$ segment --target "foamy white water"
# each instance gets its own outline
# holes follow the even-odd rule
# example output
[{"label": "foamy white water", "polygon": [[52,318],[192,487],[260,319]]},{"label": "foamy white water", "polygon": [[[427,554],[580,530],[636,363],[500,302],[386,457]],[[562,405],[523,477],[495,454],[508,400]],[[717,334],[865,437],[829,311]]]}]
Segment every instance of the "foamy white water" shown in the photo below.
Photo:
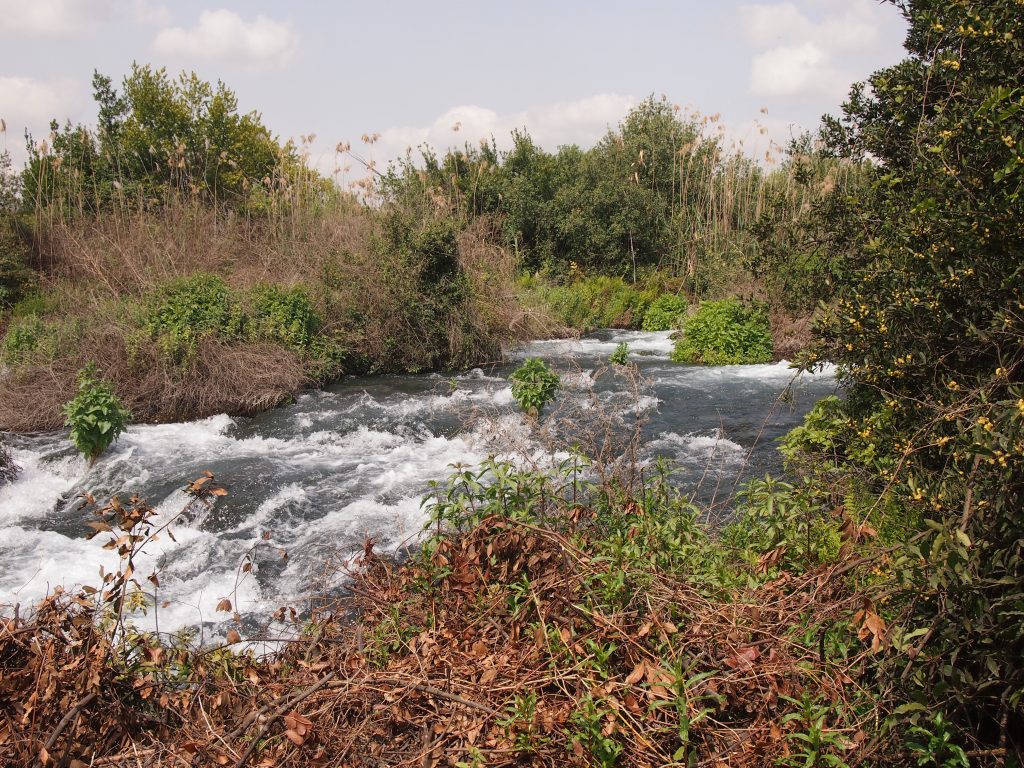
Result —
[{"label": "foamy white water", "polygon": [[[161,521],[176,515],[189,501],[182,488],[208,469],[229,493],[173,527],[176,542],[164,535],[134,562],[141,584],[154,591],[144,577],[159,571],[160,590],[151,596],[162,608],[136,620],[164,631],[187,625],[201,626],[208,637],[226,617],[215,606],[225,596],[254,623],[283,604],[302,608],[308,599],[343,582],[344,572],[328,566],[361,549],[364,538],[374,537],[380,550],[398,551],[416,541],[426,519],[420,502],[431,480],[444,480],[454,464],[475,465],[503,446],[514,445],[539,459],[545,452],[514,408],[507,378],[515,363],[486,370],[476,369],[458,375],[388,376],[345,380],[327,390],[305,394],[292,405],[252,418],[215,417],[186,423],[132,426],[93,467],[77,456],[63,434],[11,439],[14,457],[23,470],[16,482],[0,489],[0,603],[28,605],[56,587],[99,583],[99,568],[116,565],[102,535],[86,541],[88,512],[80,510],[78,495],[88,491],[102,502],[114,494],[143,496],[159,510]],[[678,482],[728,488],[737,478],[780,468],[772,441],[796,424],[814,401],[834,388],[832,371],[796,379],[787,364],[710,368],[672,364],[669,333],[610,331],[577,340],[539,341],[518,350],[512,358],[545,357],[560,372],[563,382],[562,401],[582,414],[594,404],[632,424],[638,416],[645,422],[647,460],[661,454],[678,464]],[[625,379],[608,372],[595,380],[620,341],[629,344],[631,357],[649,383],[636,401],[627,393]],[[242,557],[255,550],[256,571],[240,578]],[[779,394],[791,383],[796,403],[780,403]],[[505,433],[505,441],[491,440],[494,429]]]}]

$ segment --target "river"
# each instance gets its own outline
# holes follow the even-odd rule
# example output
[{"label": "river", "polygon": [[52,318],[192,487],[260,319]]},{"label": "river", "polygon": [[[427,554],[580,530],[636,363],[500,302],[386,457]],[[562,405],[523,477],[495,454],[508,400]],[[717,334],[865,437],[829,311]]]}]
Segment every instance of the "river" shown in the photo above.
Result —
[{"label": "river", "polygon": [[[426,518],[420,503],[430,480],[444,480],[455,463],[474,465],[492,454],[542,462],[551,450],[515,411],[507,376],[525,356],[545,358],[563,377],[559,411],[578,421],[593,411],[618,416],[628,425],[642,418],[644,462],[663,455],[677,466],[676,481],[705,503],[727,497],[737,480],[782,469],[774,443],[820,398],[836,389],[832,371],[796,378],[785,363],[746,366],[704,367],[671,363],[668,333],[602,331],[579,340],[536,341],[513,353],[505,363],[448,377],[435,374],[351,378],[299,397],[295,403],[251,418],[216,416],[195,422],[131,426],[92,468],[75,453],[64,434],[7,438],[21,473],[14,483],[0,489],[0,605],[30,604],[58,585],[98,584],[100,567],[113,568],[117,557],[102,547],[108,536],[86,540],[88,513],[80,510],[79,495],[87,491],[102,502],[114,494],[145,497],[166,518],[186,505],[185,484],[209,470],[229,492],[153,544],[134,564],[139,577],[159,569],[159,611],[137,619],[145,625],[158,620],[161,631],[190,625],[216,635],[226,616],[215,608],[225,596],[254,624],[281,605],[303,606],[316,595],[340,586],[346,577],[338,565],[372,535],[381,550],[395,552],[414,544]],[[617,343],[626,341],[643,382],[638,393],[615,368],[601,373]],[[257,567],[251,574],[238,570],[244,554],[255,546]],[[562,425],[562,442],[572,442],[572,428]]]}]

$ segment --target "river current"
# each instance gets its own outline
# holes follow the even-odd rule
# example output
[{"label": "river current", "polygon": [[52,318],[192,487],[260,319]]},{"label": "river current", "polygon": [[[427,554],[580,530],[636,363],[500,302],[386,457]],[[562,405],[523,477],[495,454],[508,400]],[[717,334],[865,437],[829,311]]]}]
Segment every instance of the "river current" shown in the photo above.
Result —
[{"label": "river current", "polygon": [[[61,433],[7,439],[22,472],[13,484],[0,488],[0,605],[28,605],[56,587],[99,583],[99,569],[114,567],[117,556],[102,547],[108,535],[87,540],[89,513],[80,509],[80,493],[89,492],[98,500],[139,494],[166,518],[186,506],[185,484],[209,470],[229,493],[173,527],[174,539],[162,535],[134,564],[139,577],[159,569],[159,611],[138,619],[143,625],[158,621],[161,631],[189,625],[216,635],[226,616],[215,608],[225,596],[253,622],[283,605],[303,606],[316,595],[343,585],[345,574],[336,566],[373,536],[379,550],[396,552],[415,543],[427,517],[420,504],[430,480],[444,480],[454,464],[475,465],[492,455],[543,462],[553,449],[538,439],[515,409],[507,376],[525,356],[545,358],[562,377],[561,409],[584,415],[589,409],[620,416],[628,426],[641,416],[644,441],[640,460],[664,456],[676,467],[675,481],[706,502],[726,494],[740,479],[782,469],[775,444],[818,399],[836,388],[832,371],[796,378],[786,363],[747,366],[703,367],[672,363],[669,333],[604,331],[576,340],[536,341],[515,352],[505,363],[448,377],[435,374],[352,378],[298,398],[295,403],[251,418],[218,416],[186,423],[131,426],[91,469]],[[625,340],[644,382],[633,392],[627,377],[604,370],[609,356]],[[243,555],[255,547],[256,570],[240,572]]]}]

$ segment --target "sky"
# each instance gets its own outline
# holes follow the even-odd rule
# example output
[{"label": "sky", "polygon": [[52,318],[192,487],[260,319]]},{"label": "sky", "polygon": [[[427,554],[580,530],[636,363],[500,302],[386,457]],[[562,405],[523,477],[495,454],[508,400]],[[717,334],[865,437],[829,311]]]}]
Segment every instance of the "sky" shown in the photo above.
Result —
[{"label": "sky", "polygon": [[[0,116],[7,127],[0,140],[18,166],[25,160],[25,129],[38,141],[47,137],[50,118],[95,124],[90,82],[95,69],[119,82],[134,62],[196,73],[208,81],[222,80],[237,93],[241,111],[259,111],[265,124],[282,139],[309,137],[310,161],[326,173],[343,171],[340,180],[360,177],[361,167],[334,151],[341,141],[380,165],[424,143],[440,149],[494,137],[500,148],[509,146],[512,129],[526,129],[538,143],[552,151],[565,144],[592,145],[648,95],[663,97],[689,111],[716,118],[707,128],[756,157],[804,129],[817,127],[823,114],[837,112],[851,84],[900,59],[906,24],[895,6],[876,0],[799,0],[747,2],[728,0],[634,0],[630,4],[605,0],[519,0],[513,3],[484,0],[379,0],[375,2],[289,2],[211,0],[0,0]],[[380,134],[371,146],[360,139]]]}]

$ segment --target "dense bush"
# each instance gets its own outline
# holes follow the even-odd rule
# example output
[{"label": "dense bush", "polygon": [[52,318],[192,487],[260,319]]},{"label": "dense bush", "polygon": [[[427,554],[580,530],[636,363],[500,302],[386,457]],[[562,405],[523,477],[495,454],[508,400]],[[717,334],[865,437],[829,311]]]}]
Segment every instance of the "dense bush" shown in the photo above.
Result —
[{"label": "dense bush", "polygon": [[536,358],[529,358],[511,375],[512,387],[512,396],[520,408],[524,411],[535,416],[556,397],[561,385],[559,377],[544,361]]},{"label": "dense bush", "polygon": [[586,331],[601,328],[628,328],[639,327],[650,303],[656,295],[655,289],[630,284],[618,277],[597,276],[575,279],[564,285],[554,285],[538,278],[525,276],[519,280],[518,288],[522,302],[528,306],[538,306],[552,313],[557,321],[569,327]]},{"label": "dense bush", "polygon": [[676,362],[700,363],[710,365],[750,364],[767,362],[772,359],[773,345],[768,319],[763,307],[744,304],[733,298],[719,301],[707,301],[702,303],[696,313],[684,320],[682,328],[682,336],[677,342],[672,357]]},{"label": "dense bush", "polygon": [[188,362],[196,353],[199,341],[205,337],[220,336],[224,338],[237,338],[245,331],[245,317],[242,307],[232,296],[226,283],[217,276],[200,274],[173,283],[151,294],[147,299],[143,329],[150,338],[156,341],[162,352],[179,363]]},{"label": "dense bush", "polygon": [[253,316],[249,326],[249,331],[255,338],[275,341],[298,350],[308,350],[322,324],[304,287],[298,286],[286,290],[276,286],[261,286],[254,289],[252,296]]},{"label": "dense bush", "polygon": [[74,445],[87,459],[94,462],[124,430],[133,417],[114,393],[112,385],[101,378],[95,366],[91,365],[79,372],[77,396],[64,407],[66,423],[71,429],[70,438]]},{"label": "dense bush", "polygon": [[35,313],[13,318],[9,324],[0,349],[0,360],[9,364],[19,364],[34,359],[51,359],[60,351],[62,336],[67,332],[56,321],[45,320]]},{"label": "dense bush", "polygon": [[1019,734],[1024,732],[1024,646],[1020,618],[1024,597],[1024,556],[1020,547],[1024,520],[1024,280],[1020,257],[1024,250],[1024,120],[1024,16],[1017,0],[941,2],[914,0],[903,4],[909,24],[907,60],[873,74],[867,84],[854,89],[841,117],[825,123],[830,150],[856,161],[875,159],[872,191],[841,209],[822,209],[821,229],[863,230],[863,245],[847,257],[835,308],[820,323],[821,344],[807,360],[828,359],[838,364],[848,396],[832,403],[814,426],[830,478],[841,472],[904,517],[924,519],[921,527],[888,562],[891,579],[885,588],[892,645],[883,665],[884,679],[908,700],[903,710],[916,720],[925,711],[941,712],[979,745],[977,755],[995,747],[1020,750]]},{"label": "dense bush", "polygon": [[688,306],[686,300],[681,296],[674,294],[664,294],[653,301],[645,312],[642,325],[642,329],[646,331],[664,331],[679,328]]}]

